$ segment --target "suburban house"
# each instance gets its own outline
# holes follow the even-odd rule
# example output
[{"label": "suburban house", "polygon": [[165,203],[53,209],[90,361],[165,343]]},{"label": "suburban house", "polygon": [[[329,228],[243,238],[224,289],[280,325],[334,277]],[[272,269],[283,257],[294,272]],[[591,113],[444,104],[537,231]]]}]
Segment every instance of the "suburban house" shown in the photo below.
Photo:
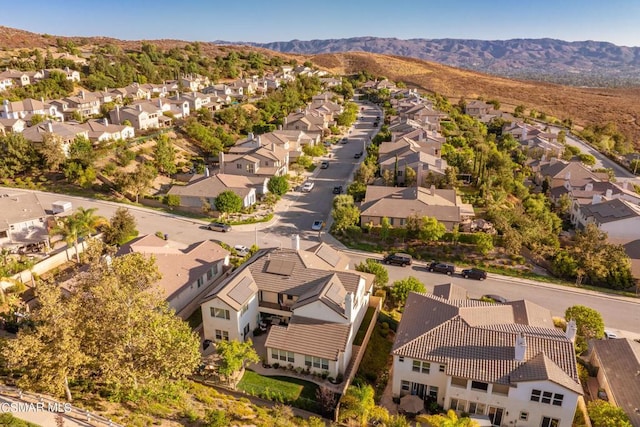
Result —
[{"label": "suburban house", "polygon": [[7,118],[0,118],[0,134],[20,133],[24,130],[26,126],[26,122],[21,119]]},{"label": "suburban house", "polygon": [[185,93],[180,95],[181,99],[188,102],[189,110],[191,112],[196,112],[203,108],[208,110],[212,112],[217,109],[215,103],[211,102],[211,97],[210,95],[198,92],[191,92],[189,93]]},{"label": "suburban house", "polygon": [[[368,307],[374,276],[370,274],[348,270],[349,258],[324,243],[307,250],[275,248],[261,250],[233,274],[206,296],[201,306],[203,318],[204,338],[212,341],[231,340],[243,341],[252,336],[252,332],[259,327],[268,328],[265,345],[267,354],[262,355],[267,363],[289,365],[319,373],[326,372],[332,377],[345,374],[351,360],[353,341]],[[295,245],[299,245],[299,240],[294,237]]]},{"label": "suburban house", "polygon": [[220,152],[220,169],[222,173],[227,174],[251,176],[281,176],[287,174],[289,165],[289,148],[287,145],[281,146],[273,142],[268,143],[262,141],[261,137],[258,136],[252,139],[240,141],[230,148],[228,153]]},{"label": "suburban house", "polygon": [[[257,192],[253,182],[246,177],[241,175],[219,174],[210,176],[206,175],[194,175],[187,185],[175,185],[168,191],[167,195],[176,195],[180,197],[180,207],[203,209],[203,202],[208,204],[211,209],[215,211],[215,200],[218,195],[225,191],[232,191],[243,199],[243,207],[248,207],[256,203],[257,197]],[[263,178],[263,186],[266,186],[267,178]]]},{"label": "suburban house", "polygon": [[151,99],[152,95],[152,90],[144,87],[136,82],[135,82],[123,88],[117,88],[113,90],[114,96],[119,96],[123,99],[127,98],[133,100],[141,100],[145,99],[147,100]]},{"label": "suburban house", "polygon": [[158,104],[163,113],[166,112],[178,119],[182,119],[188,117],[190,114],[190,105],[189,101],[181,97],[179,93],[172,97],[158,98]]},{"label": "suburban house", "polygon": [[300,130],[312,135],[317,135],[321,138],[324,136],[325,132],[329,132],[329,122],[325,120],[324,114],[314,111],[305,110],[300,112],[289,114],[284,120],[283,129],[288,130]]},{"label": "suburban house", "polygon": [[547,178],[549,181],[549,188],[554,188],[560,186],[582,187],[591,182],[602,181],[608,181],[610,177],[605,173],[595,173],[590,170],[579,161],[575,161],[567,162],[553,157],[549,162],[541,163],[539,168],[534,177],[534,182],[540,186]]},{"label": "suburban house", "polygon": [[44,100],[37,100],[30,98],[24,99],[24,100],[11,102],[5,99],[3,103],[3,107],[0,111],[0,118],[15,119],[22,119],[29,122],[33,115],[39,115],[43,117],[49,117],[60,120],[65,118],[55,105],[51,104],[45,104]]},{"label": "suburban house", "polygon": [[320,78],[320,81],[324,87],[329,88],[330,88],[342,85],[342,79],[338,78],[328,77],[326,78]]},{"label": "suburban house", "polygon": [[208,77],[197,74],[189,74],[182,76],[179,80],[179,84],[183,87],[187,89],[192,92],[196,92],[210,85],[210,82]]},{"label": "suburban house", "polygon": [[[27,72],[15,70],[8,69],[0,73],[0,81],[5,81],[5,89],[11,86],[23,87],[31,84],[31,80]],[[7,81],[8,80],[12,82],[8,85],[6,85]]]},{"label": "suburban house", "polygon": [[101,114],[100,106],[100,102],[96,96],[92,93],[81,90],[78,95],[67,97],[60,100],[55,100],[51,101],[51,104],[56,106],[60,112],[64,115],[65,120],[69,120],[74,118],[74,115],[79,115],[83,118],[99,115]]},{"label": "suburban house", "polygon": [[447,166],[446,160],[440,158],[426,153],[422,151],[413,151],[409,150],[396,155],[385,158],[380,160],[379,165],[381,174],[388,170],[392,175],[397,172],[397,184],[402,185],[407,185],[407,168],[411,168],[416,173],[415,182],[411,185],[425,186],[425,182],[437,177],[444,177]]},{"label": "suburban house", "polygon": [[134,130],[133,126],[110,124],[106,118],[104,119],[92,119],[80,125],[80,126],[88,131],[88,137],[91,142],[98,142],[112,140],[126,140],[135,136]]},{"label": "suburban house", "polygon": [[[157,283],[158,288],[163,292],[169,305],[178,313],[190,303],[203,294],[209,286],[225,272],[229,265],[229,252],[213,241],[207,240],[188,246],[169,240],[165,240],[154,235],[145,235],[123,245],[116,255],[125,255],[129,253],[140,253],[148,257],[154,257],[159,271],[162,277]],[[186,313],[187,317],[192,313]]]},{"label": "suburban house", "polygon": [[268,145],[272,143],[283,148],[283,149],[288,150],[290,163],[299,157],[303,153],[302,148],[306,145],[313,146],[320,143],[320,136],[317,134],[308,134],[304,131],[288,130],[278,130],[259,135],[249,134],[247,138],[237,142],[236,145],[242,145],[252,142],[255,144]]},{"label": "suburban house", "polygon": [[146,130],[161,127],[161,123],[166,123],[157,105],[149,101],[131,105],[123,108],[117,105],[115,110],[110,111],[110,122],[120,125],[123,125],[125,121],[128,121],[135,130]]},{"label": "suburban house", "polygon": [[603,201],[594,195],[594,201],[590,204],[581,206],[575,216],[576,228],[583,229],[590,223],[594,223],[602,231],[607,233],[610,238],[615,239],[623,239],[640,238],[640,206],[625,200],[619,198]]},{"label": "suburban house", "polygon": [[12,87],[13,85],[13,80],[8,76],[6,72],[0,72],[0,91],[4,91]]},{"label": "suburban house", "polygon": [[0,247],[16,247],[28,244],[39,244],[47,242],[49,237],[48,233],[47,214],[40,203],[36,195],[32,193],[4,193],[0,195],[0,205],[3,207],[0,210]]},{"label": "suburban house", "polygon": [[573,340],[575,336],[575,322],[570,322],[566,333],[555,327],[549,310],[525,300],[515,301],[505,304],[490,303],[467,299],[465,290],[449,284],[435,287],[434,294],[409,293],[392,350],[393,360],[392,392],[394,397],[412,394],[456,412],[487,416],[493,426],[520,425],[550,427],[571,427],[582,388],[578,376]]},{"label": "suburban house", "polygon": [[640,382],[637,378],[640,374],[640,343],[630,339],[613,339],[609,340],[593,340],[590,344],[590,361],[592,365],[598,368],[597,378],[599,387],[605,390],[609,403],[622,409],[628,416],[632,425],[636,427],[640,425],[639,397],[640,393]]},{"label": "suburban house", "polygon": [[424,217],[433,217],[443,224],[449,231],[463,220],[474,216],[473,206],[464,204],[454,189],[436,189],[434,185],[429,188],[417,187],[393,187],[369,185],[366,191],[365,197],[360,207],[361,224],[380,225],[383,218],[387,218],[393,227],[405,227],[408,218],[413,216]]},{"label": "suburban house", "polygon": [[477,100],[473,100],[468,102],[465,106],[465,114],[475,118],[480,119],[494,112],[494,108],[492,104],[488,104],[483,101]]},{"label": "suburban house", "polygon": [[63,68],[65,69],[44,69],[43,72],[44,78],[49,78],[52,72],[60,73],[64,75],[68,81],[76,82],[80,82],[81,76],[79,72],[68,67]]},{"label": "suburban house", "polygon": [[36,125],[25,129],[23,132],[23,136],[29,141],[36,143],[42,143],[46,135],[50,135],[59,140],[62,145],[62,149],[67,155],[70,144],[78,137],[83,137],[88,139],[88,130],[79,125],[75,124],[63,123],[47,120]]}]

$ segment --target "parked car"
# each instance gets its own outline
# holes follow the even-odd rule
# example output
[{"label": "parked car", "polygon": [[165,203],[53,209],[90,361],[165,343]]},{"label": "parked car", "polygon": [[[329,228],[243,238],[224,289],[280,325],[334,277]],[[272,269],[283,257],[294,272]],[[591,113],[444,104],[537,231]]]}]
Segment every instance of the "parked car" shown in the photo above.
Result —
[{"label": "parked car", "polygon": [[321,169],[327,169],[329,166],[329,161],[322,161],[321,164]]},{"label": "parked car", "polygon": [[306,181],[308,182],[305,182],[301,189],[302,192],[309,192],[313,189],[314,185],[314,183],[310,181]]},{"label": "parked car", "polygon": [[428,267],[427,266],[428,271],[433,272],[443,273],[449,275],[451,275],[455,273],[455,266],[452,264],[443,263],[435,262],[431,262]]},{"label": "parked car", "polygon": [[214,231],[223,232],[227,232],[231,231],[231,227],[230,225],[219,222],[213,222],[207,226],[208,229]]},{"label": "parked car", "polygon": [[355,159],[359,159],[363,154],[362,150],[361,152],[355,153],[354,156]]},{"label": "parked car", "polygon": [[493,300],[493,302],[504,304],[508,302],[509,301],[505,298],[501,296],[493,294],[482,295],[482,299],[486,299]]},{"label": "parked car", "polygon": [[613,332],[606,330],[604,332],[604,339],[618,339],[618,335]]},{"label": "parked car", "polygon": [[235,245],[234,248],[238,256],[243,257],[249,254],[249,250],[246,246],[242,245]]},{"label": "parked car", "polygon": [[374,122],[373,127],[378,127],[379,123],[378,122]]},{"label": "parked car", "polygon": [[348,139],[349,138],[345,137],[341,140],[341,144],[346,144],[348,143]]},{"label": "parked car", "polygon": [[407,254],[401,253],[388,254],[383,260],[383,263],[388,264],[392,264],[399,265],[404,267],[412,264],[412,256]]},{"label": "parked car", "polygon": [[312,225],[311,229],[317,231],[321,231],[324,225],[324,224],[322,220],[315,220]]},{"label": "parked car", "polygon": [[480,280],[484,280],[487,278],[487,274],[484,270],[476,268],[472,268],[468,269],[463,269],[461,273],[461,275],[465,278],[470,278]]},{"label": "parked car", "polygon": [[336,185],[333,189],[333,194],[342,194],[343,190],[343,186],[341,185],[337,186]]}]

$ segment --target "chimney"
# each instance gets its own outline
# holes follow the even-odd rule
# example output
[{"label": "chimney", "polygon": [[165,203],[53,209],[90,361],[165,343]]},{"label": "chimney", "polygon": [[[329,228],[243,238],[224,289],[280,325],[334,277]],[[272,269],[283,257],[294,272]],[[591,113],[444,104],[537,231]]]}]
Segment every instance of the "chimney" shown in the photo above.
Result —
[{"label": "chimney", "polygon": [[[282,131],[283,129],[283,127],[281,123],[279,126],[278,124],[278,130]],[[626,182],[625,183],[626,185]]]},{"label": "chimney", "polygon": [[575,340],[577,333],[577,327],[575,319],[570,319],[570,320],[567,325],[566,332],[566,338],[572,342],[575,342]]},{"label": "chimney", "polygon": [[527,137],[527,131],[528,133],[527,125],[525,124],[522,129],[522,135],[521,140],[525,140]]},{"label": "chimney", "polygon": [[593,191],[593,183],[587,183],[585,187],[585,191]]},{"label": "chimney", "polygon": [[103,120],[105,126],[108,126],[109,124],[108,119],[105,117]]},{"label": "chimney", "polygon": [[435,195],[436,189],[435,185],[431,185],[430,188],[430,193],[433,197]]},{"label": "chimney", "polygon": [[116,119],[118,124],[120,124],[122,123],[120,117],[120,108],[119,104],[116,104]]},{"label": "chimney", "polygon": [[592,203],[593,205],[601,203],[602,199],[602,196],[598,194],[594,194],[592,199]]},{"label": "chimney", "polygon": [[205,166],[205,177],[209,177],[210,175],[209,168]]},{"label": "chimney", "polygon": [[567,172],[566,172],[565,176],[565,180],[569,181],[571,178],[571,172],[569,171]]},{"label": "chimney", "polygon": [[623,181],[622,184],[622,188],[623,190],[627,190],[628,182],[629,181]]},{"label": "chimney", "polygon": [[82,99],[84,100],[85,98],[85,91],[83,90],[81,90],[80,93]]},{"label": "chimney", "polygon": [[158,98],[158,107],[161,111],[162,109],[162,102],[161,98]]},{"label": "chimney", "polygon": [[138,104],[137,107],[138,111],[142,111],[142,104]]},{"label": "chimney", "polygon": [[525,360],[526,351],[527,349],[527,345],[525,336],[523,332],[519,332],[521,333],[516,337],[515,350],[515,360],[521,362]]},{"label": "chimney", "polygon": [[47,125],[48,132],[52,133],[53,132],[53,128],[52,123],[53,122],[49,121],[48,120]]},{"label": "chimney", "polygon": [[45,101],[44,97],[41,97],[40,100],[44,105]]},{"label": "chimney", "polygon": [[253,132],[249,132],[248,135],[248,140],[253,140],[254,138],[254,134]]},{"label": "chimney", "polygon": [[220,151],[218,155],[219,159],[219,163],[220,173],[224,174],[225,173],[224,169],[225,165],[224,158],[224,152],[222,151]]},{"label": "chimney", "polygon": [[353,306],[353,293],[349,292],[348,291],[345,295],[344,308],[344,313],[348,320],[350,321],[352,320]]},{"label": "chimney", "polygon": [[392,133],[391,138],[391,142],[396,142],[396,133]]},{"label": "chimney", "polygon": [[605,197],[607,200],[611,200],[612,198],[612,189],[607,189],[605,193]]},{"label": "chimney", "polygon": [[298,251],[300,250],[300,238],[299,234],[293,234],[291,237],[291,241],[292,249]]}]

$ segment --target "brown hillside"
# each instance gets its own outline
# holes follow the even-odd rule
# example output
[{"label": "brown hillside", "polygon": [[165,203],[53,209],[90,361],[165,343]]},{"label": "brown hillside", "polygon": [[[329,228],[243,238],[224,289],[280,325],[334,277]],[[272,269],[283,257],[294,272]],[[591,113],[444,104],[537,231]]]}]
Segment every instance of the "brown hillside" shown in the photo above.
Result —
[{"label": "brown hillside", "polygon": [[395,81],[403,81],[408,85],[425,91],[439,93],[455,100],[463,96],[468,99],[480,96],[490,99],[497,99],[507,108],[521,104],[561,119],[570,118],[578,125],[616,123],[619,129],[635,141],[636,146],[640,145],[640,88],[611,89],[593,88],[581,88],[528,81],[513,80],[450,67],[435,63],[413,58],[354,52],[350,53],[316,55],[310,58],[315,64],[337,74],[350,74],[364,69],[376,75],[381,75]]}]

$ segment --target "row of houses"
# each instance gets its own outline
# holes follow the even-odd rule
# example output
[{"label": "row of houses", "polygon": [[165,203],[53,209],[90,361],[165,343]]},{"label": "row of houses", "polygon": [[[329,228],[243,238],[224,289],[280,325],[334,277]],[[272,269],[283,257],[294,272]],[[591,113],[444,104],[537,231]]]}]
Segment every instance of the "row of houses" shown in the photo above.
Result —
[{"label": "row of houses", "polygon": [[81,77],[79,72],[66,67],[63,69],[47,69],[32,71],[23,71],[8,69],[0,72],[0,92],[7,90],[13,87],[24,87],[33,84],[50,77],[52,73],[56,72],[65,75],[66,79],[73,82],[80,82]]}]

